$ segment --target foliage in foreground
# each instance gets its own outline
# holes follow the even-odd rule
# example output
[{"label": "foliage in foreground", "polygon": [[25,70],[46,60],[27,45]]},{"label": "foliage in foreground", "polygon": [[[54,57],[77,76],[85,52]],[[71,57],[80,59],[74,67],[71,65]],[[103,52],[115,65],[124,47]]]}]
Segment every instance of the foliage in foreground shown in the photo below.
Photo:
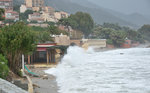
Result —
[{"label": "foliage in foreground", "polygon": [[31,52],[35,49],[36,43],[35,37],[33,32],[30,30],[28,26],[21,22],[18,22],[14,24],[9,26],[4,26],[6,27],[1,28],[0,35],[1,39],[0,37],[0,42],[1,50],[4,54],[8,60],[8,65],[10,69],[11,70],[15,73],[18,74],[19,71],[20,73],[21,65],[21,55],[23,54],[27,54]]},{"label": "foliage in foreground", "polygon": [[5,10],[1,8],[0,9],[0,21],[5,19],[3,16],[5,12]]},{"label": "foliage in foreground", "polygon": [[7,76],[9,71],[7,63],[7,61],[4,56],[3,57],[0,53],[0,78],[1,78],[5,79]]}]

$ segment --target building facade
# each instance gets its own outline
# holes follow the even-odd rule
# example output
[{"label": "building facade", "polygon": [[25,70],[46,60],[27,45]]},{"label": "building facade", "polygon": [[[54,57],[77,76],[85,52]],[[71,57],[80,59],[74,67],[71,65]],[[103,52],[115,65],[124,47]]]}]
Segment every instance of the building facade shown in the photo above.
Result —
[{"label": "building facade", "polygon": [[13,0],[0,0],[0,8],[6,9],[4,10],[7,11],[13,10]]},{"label": "building facade", "polygon": [[36,21],[40,23],[40,22],[44,22],[44,19],[42,18],[40,13],[32,13],[34,14],[29,14],[28,16],[28,20],[29,22],[34,21]]},{"label": "building facade", "polygon": [[44,7],[44,0],[25,0],[25,3],[27,7]]},{"label": "building facade", "polygon": [[32,7],[32,0],[25,0],[25,3],[26,7]]},{"label": "building facade", "polygon": [[11,20],[18,21],[19,19],[19,13],[18,13],[14,11],[6,11],[5,13],[5,17],[7,20]]},{"label": "building facade", "polygon": [[69,14],[65,12],[61,11],[62,12],[55,12],[54,15],[57,20],[60,20],[62,18],[68,18],[69,16]]},{"label": "building facade", "polygon": [[37,49],[32,55],[28,55],[28,64],[46,64],[55,63],[56,61],[55,56],[56,52],[54,48],[51,48],[57,45],[55,44],[57,43],[47,43],[45,44],[39,44],[37,45]]}]

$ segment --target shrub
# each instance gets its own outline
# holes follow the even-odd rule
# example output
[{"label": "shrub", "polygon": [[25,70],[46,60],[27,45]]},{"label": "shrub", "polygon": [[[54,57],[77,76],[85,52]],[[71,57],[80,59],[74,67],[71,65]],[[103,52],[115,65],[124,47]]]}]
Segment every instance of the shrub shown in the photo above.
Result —
[{"label": "shrub", "polygon": [[107,44],[109,44],[113,45],[113,41],[109,39],[107,39]]},{"label": "shrub", "polygon": [[9,71],[7,63],[7,61],[4,56],[3,57],[0,53],[0,78],[1,78],[5,79],[7,76]]}]

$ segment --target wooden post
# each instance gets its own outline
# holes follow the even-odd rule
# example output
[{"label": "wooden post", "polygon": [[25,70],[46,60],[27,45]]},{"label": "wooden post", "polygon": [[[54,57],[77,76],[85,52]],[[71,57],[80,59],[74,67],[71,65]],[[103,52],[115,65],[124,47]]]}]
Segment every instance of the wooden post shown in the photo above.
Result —
[{"label": "wooden post", "polygon": [[54,62],[55,64],[55,59],[56,61],[55,56],[55,50],[53,51],[54,55]]},{"label": "wooden post", "polygon": [[47,64],[49,64],[49,54],[47,49]]},{"label": "wooden post", "polygon": [[33,55],[31,56],[31,60],[30,64],[34,64],[33,61]]},{"label": "wooden post", "polygon": [[22,72],[23,76],[25,76],[24,69],[24,64],[25,66],[24,59],[24,55],[22,53]]},{"label": "wooden post", "polygon": [[30,64],[30,55],[28,55],[28,64]]},{"label": "wooden post", "polygon": [[50,53],[49,58],[50,56],[49,60],[50,58],[50,64],[51,62],[51,50]]}]

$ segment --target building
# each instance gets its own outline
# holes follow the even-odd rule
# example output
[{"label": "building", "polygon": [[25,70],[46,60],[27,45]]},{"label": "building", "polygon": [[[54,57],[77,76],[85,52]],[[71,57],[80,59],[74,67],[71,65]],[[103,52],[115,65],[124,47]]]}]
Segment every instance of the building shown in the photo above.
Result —
[{"label": "building", "polygon": [[32,13],[34,14],[29,14],[28,17],[28,21],[30,22],[35,21],[39,23],[44,22],[44,19],[42,18],[40,13]]},{"label": "building", "polygon": [[32,7],[44,7],[44,0],[32,0]]},{"label": "building", "polygon": [[57,43],[57,45],[69,46],[70,44],[70,37],[66,35],[60,34],[62,35],[56,35],[52,36],[54,40],[55,43]]},{"label": "building", "polygon": [[51,15],[53,14],[47,12],[43,12],[41,15],[41,16],[44,20],[45,21],[52,22],[56,23],[57,21],[54,16],[55,15]]},{"label": "building", "polygon": [[82,47],[86,49],[89,49],[87,48],[92,47],[96,49],[99,48],[106,48],[106,39],[83,39],[82,42]]},{"label": "building", "polygon": [[31,55],[28,55],[28,64],[46,64],[55,63],[56,61],[55,57],[56,53],[55,48],[52,47],[56,46],[56,43],[46,43],[44,44],[38,44],[37,47],[36,51]]},{"label": "building", "polygon": [[28,7],[44,7],[44,0],[25,0],[25,5]]},{"label": "building", "polygon": [[44,0],[25,0],[25,6],[28,8],[32,8],[33,11],[40,11],[44,6]]},{"label": "building", "polygon": [[25,3],[26,7],[32,7],[32,0],[25,0]]},{"label": "building", "polygon": [[18,13],[14,11],[6,11],[5,14],[5,19],[10,20],[18,21],[19,19],[19,13]]},{"label": "building", "polygon": [[74,39],[77,40],[78,38],[78,40],[83,38],[83,33],[82,32],[78,30],[72,29],[72,27],[70,26],[59,25],[58,28],[61,30],[63,30],[69,33],[70,39]]},{"label": "building", "polygon": [[24,13],[27,9],[26,5],[21,5],[20,8],[20,13]]},{"label": "building", "polygon": [[50,26],[48,24],[44,23],[41,24],[40,22],[40,24],[36,23],[29,23],[28,26],[34,26],[41,27],[45,27],[43,28]]},{"label": "building", "polygon": [[6,9],[4,10],[6,11],[11,11],[9,10],[13,11],[13,0],[0,0],[0,8]]},{"label": "building", "polygon": [[53,14],[54,16],[55,9],[49,6],[45,6],[45,8],[44,6],[42,10],[47,13]]},{"label": "building", "polygon": [[62,12],[55,12],[54,15],[57,20],[60,20],[62,18],[68,18],[69,16],[69,14],[65,12],[61,11]]}]

